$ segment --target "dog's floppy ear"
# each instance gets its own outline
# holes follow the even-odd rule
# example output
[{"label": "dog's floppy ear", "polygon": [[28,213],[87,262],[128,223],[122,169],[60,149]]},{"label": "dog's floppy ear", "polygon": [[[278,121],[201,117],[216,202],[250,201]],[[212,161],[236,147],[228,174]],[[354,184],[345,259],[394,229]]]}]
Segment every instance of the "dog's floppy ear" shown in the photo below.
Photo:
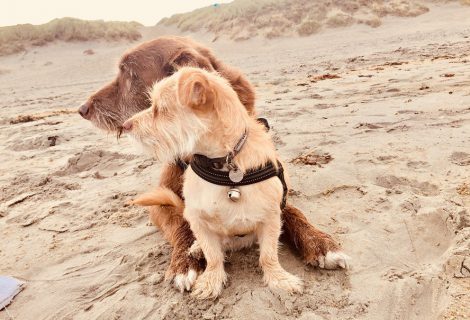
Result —
[{"label": "dog's floppy ear", "polygon": [[178,81],[178,97],[181,104],[188,106],[192,108],[202,110],[213,102],[213,91],[210,85],[209,81],[207,77],[201,70],[184,70],[181,75]]},{"label": "dog's floppy ear", "polygon": [[195,50],[190,48],[184,48],[176,53],[169,61],[169,66],[176,71],[185,66],[191,67],[195,67],[204,69],[208,71],[215,71],[209,59],[205,57]]}]

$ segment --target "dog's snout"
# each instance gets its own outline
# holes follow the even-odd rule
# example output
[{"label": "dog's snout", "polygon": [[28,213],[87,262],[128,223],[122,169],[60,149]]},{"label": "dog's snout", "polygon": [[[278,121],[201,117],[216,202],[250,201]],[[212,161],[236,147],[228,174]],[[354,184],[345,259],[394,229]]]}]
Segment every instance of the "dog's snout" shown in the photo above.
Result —
[{"label": "dog's snout", "polygon": [[87,102],[79,107],[78,113],[85,119],[89,120],[90,118],[90,104]]},{"label": "dog's snout", "polygon": [[123,124],[122,127],[125,131],[129,131],[132,130],[132,126],[133,126],[132,120],[128,119],[130,120],[126,120]]}]

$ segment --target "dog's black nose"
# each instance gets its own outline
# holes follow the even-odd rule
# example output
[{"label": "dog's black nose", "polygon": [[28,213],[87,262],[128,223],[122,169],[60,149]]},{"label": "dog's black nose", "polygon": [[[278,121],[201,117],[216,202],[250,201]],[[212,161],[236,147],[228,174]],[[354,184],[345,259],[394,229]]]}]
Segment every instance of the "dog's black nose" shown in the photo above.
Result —
[{"label": "dog's black nose", "polygon": [[90,111],[89,104],[88,102],[80,106],[80,107],[78,111],[79,114],[85,119],[89,120],[90,116]]}]

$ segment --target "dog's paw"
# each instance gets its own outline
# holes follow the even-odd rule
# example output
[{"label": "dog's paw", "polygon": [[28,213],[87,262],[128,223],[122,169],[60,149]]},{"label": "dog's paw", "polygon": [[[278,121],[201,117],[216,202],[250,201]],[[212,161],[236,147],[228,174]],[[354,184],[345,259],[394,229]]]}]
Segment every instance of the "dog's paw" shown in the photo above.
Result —
[{"label": "dog's paw", "polygon": [[197,271],[193,270],[194,269],[189,269],[187,273],[179,274],[176,275],[173,280],[173,284],[175,288],[181,292],[188,291],[190,291],[196,280],[198,275]]},{"label": "dog's paw", "polygon": [[286,271],[281,271],[273,274],[267,275],[265,272],[264,279],[265,282],[268,286],[272,290],[280,289],[290,293],[298,293],[302,292],[303,288],[303,281],[296,276],[291,274]]},{"label": "dog's paw", "polygon": [[216,271],[208,272],[206,271],[197,279],[192,292],[192,296],[198,299],[213,299],[219,296],[227,280],[227,277],[225,271],[217,272]]},{"label": "dog's paw", "polygon": [[197,277],[204,269],[204,264],[203,262],[188,255],[187,251],[177,255],[173,253],[172,259],[168,268],[166,272],[165,279],[171,282],[174,287],[179,291],[184,292],[185,290],[190,291],[195,282]]},{"label": "dog's paw", "polygon": [[318,267],[326,269],[339,269],[337,268],[349,269],[350,267],[350,262],[351,258],[343,252],[341,251],[328,251],[326,255],[324,256],[322,255],[318,257]]}]

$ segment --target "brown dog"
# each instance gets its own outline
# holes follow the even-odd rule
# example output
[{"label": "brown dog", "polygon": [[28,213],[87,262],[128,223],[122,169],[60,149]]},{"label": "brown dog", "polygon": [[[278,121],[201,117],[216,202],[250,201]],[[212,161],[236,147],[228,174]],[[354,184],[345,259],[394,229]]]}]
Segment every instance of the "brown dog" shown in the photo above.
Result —
[{"label": "brown dog", "polygon": [[[175,37],[163,37],[142,44],[124,54],[119,65],[119,72],[116,79],[91,96],[79,109],[80,115],[106,131],[118,133],[124,121],[138,112],[151,106],[148,92],[155,82],[173,74],[178,67],[187,66],[199,67],[209,71],[216,71],[229,82],[250,115],[255,115],[254,100],[255,96],[252,86],[242,73],[218,60],[209,49],[187,38]],[[172,258],[166,276],[175,280],[175,284],[180,290],[189,289],[190,280],[195,278],[195,274],[204,270],[204,261],[198,260],[187,254],[195,238],[183,217],[182,211],[170,206],[155,206],[150,208],[150,218],[155,225],[163,231],[165,237],[173,246]],[[311,225],[300,211],[288,203],[282,212],[283,230],[283,240],[296,249],[307,264],[333,269],[346,266],[345,262],[340,259],[330,263],[324,257],[330,252],[336,252],[341,249],[330,236]],[[183,169],[174,164],[168,164],[162,171],[160,186],[171,190],[181,197]]]}]

